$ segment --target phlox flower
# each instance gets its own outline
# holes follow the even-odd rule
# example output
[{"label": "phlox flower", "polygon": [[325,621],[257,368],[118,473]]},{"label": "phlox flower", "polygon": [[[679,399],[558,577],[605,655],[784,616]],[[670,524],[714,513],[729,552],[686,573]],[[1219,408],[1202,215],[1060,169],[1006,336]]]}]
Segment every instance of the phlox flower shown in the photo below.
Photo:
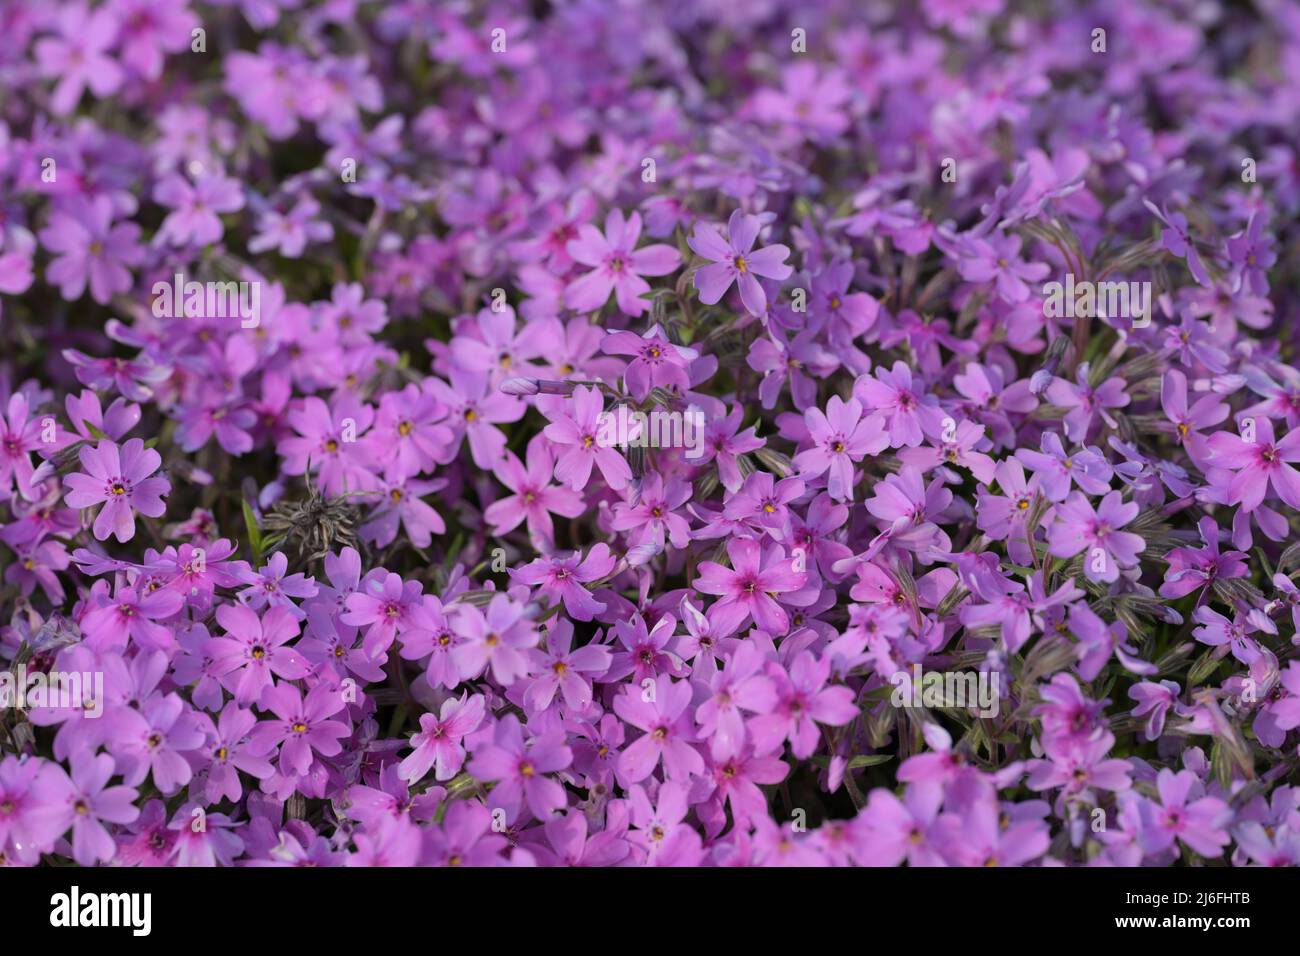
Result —
[{"label": "phlox flower", "polygon": [[702,302],[710,305],[719,302],[734,282],[738,287],[743,305],[752,315],[761,316],[767,312],[767,296],[757,276],[784,281],[794,270],[785,261],[790,251],[785,245],[775,244],[753,250],[762,223],[757,216],[746,215],[738,209],[731,214],[725,238],[714,226],[698,223],[688,243],[691,249],[710,263],[696,269],[694,283]]},{"label": "phlox flower", "polygon": [[577,312],[589,312],[598,309],[607,301],[612,290],[619,308],[627,315],[638,316],[649,309],[649,302],[640,297],[651,289],[642,276],[661,276],[673,272],[680,264],[680,253],[670,245],[656,244],[636,249],[642,228],[641,214],[634,212],[626,218],[621,210],[613,209],[607,214],[603,234],[588,222],[578,226],[578,236],[567,243],[564,249],[576,262],[592,269],[567,285],[564,304]]},{"label": "phlox flower", "polygon": [[789,616],[773,596],[798,590],[805,584],[806,571],[795,571],[792,563],[787,563],[784,549],[778,545],[763,546],[753,539],[731,539],[726,546],[732,569],[711,561],[700,562],[698,577],[693,583],[697,590],[720,597],[708,608],[707,617],[717,637],[729,636],[751,619],[757,627],[776,635],[785,634],[789,629]]},{"label": "phlox flower", "polygon": [[90,508],[103,503],[93,524],[95,538],[104,541],[110,534],[125,543],[135,535],[135,511],[149,517],[160,517],[165,509],[163,498],[171,489],[170,480],[155,474],[161,466],[161,456],[153,448],[145,448],[143,440],[134,437],[120,447],[112,441],[102,441],[93,447],[84,444],[77,454],[85,473],[75,472],[64,478],[68,491],[63,498],[70,508]]},{"label": "phlox flower", "polygon": [[442,781],[452,779],[463,765],[466,755],[462,740],[482,723],[485,712],[484,698],[481,694],[446,699],[438,714],[428,713],[421,715],[419,731],[411,737],[412,753],[402,760],[399,769],[402,779],[412,783],[423,778],[430,768],[436,766],[435,779]]}]

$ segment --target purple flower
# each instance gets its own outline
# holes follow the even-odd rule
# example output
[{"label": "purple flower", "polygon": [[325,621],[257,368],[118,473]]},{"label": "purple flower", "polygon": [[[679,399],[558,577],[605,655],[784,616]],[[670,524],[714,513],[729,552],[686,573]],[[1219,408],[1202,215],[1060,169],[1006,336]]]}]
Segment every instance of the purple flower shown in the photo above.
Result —
[{"label": "purple flower", "polygon": [[75,811],[67,799],[71,789],[66,773],[57,763],[39,758],[29,759],[7,755],[0,759],[0,852],[7,858],[29,865],[37,864],[41,853],[52,851],[54,843],[72,823]]},{"label": "purple flower", "polygon": [[1241,504],[1242,511],[1251,512],[1260,507],[1270,487],[1291,508],[1300,508],[1300,473],[1287,462],[1300,461],[1300,429],[1290,432],[1281,441],[1275,441],[1272,421],[1265,417],[1250,420],[1254,427],[1248,431],[1249,437],[1224,431],[1211,434],[1207,441],[1209,466],[1232,473],[1223,491],[1229,504]]},{"label": "purple flower", "polygon": [[319,203],[309,195],[299,197],[291,210],[285,213],[270,207],[261,213],[258,224],[258,235],[248,242],[249,252],[259,253],[274,249],[282,256],[292,259],[301,257],[308,243],[331,241],[334,236],[333,227],[327,222],[315,218],[321,211]]},{"label": "purple flower", "polygon": [[804,414],[813,447],[799,453],[793,461],[803,479],[814,478],[829,471],[827,490],[833,500],[853,500],[853,465],[867,455],[875,455],[885,449],[889,441],[878,419],[862,419],[862,405],[853,397],[846,403],[837,396],[831,396],[825,413],[816,408],[809,408]]},{"label": "purple flower", "polygon": [[128,639],[147,651],[160,650],[169,651],[174,649],[176,643],[170,628],[157,622],[173,617],[183,608],[184,600],[181,594],[173,590],[151,590],[121,586],[112,598],[85,613],[81,625],[88,645],[99,651],[124,652]]},{"label": "purple flower", "polygon": [[555,478],[580,492],[587,485],[593,465],[598,467],[607,484],[616,491],[624,488],[633,475],[625,460],[612,446],[637,438],[636,434],[621,436],[612,435],[614,414],[603,412],[603,402],[600,390],[577,386],[572,394],[573,410],[571,414],[560,410],[546,412],[550,422],[543,432],[549,440],[565,447],[558,455],[555,466]]},{"label": "purple flower", "polygon": [[111,533],[120,542],[126,542],[135,535],[135,511],[149,517],[160,517],[166,509],[162,497],[171,491],[171,484],[167,478],[155,475],[161,465],[161,457],[155,449],[145,448],[142,439],[129,439],[120,449],[113,441],[101,441],[94,447],[82,446],[78,456],[85,473],[73,473],[64,478],[68,489],[64,500],[72,508],[91,508],[102,503],[93,526],[95,537],[104,541]]},{"label": "purple flower", "polygon": [[915,385],[911,369],[900,360],[889,370],[879,367],[873,376],[860,376],[854,385],[853,396],[868,414],[881,417],[888,436],[889,447],[914,447],[921,444],[926,433],[939,433],[943,416],[935,397],[922,393]]},{"label": "purple flower", "polygon": [[530,673],[529,649],[535,647],[538,639],[536,628],[525,614],[525,607],[512,601],[502,593],[492,598],[485,611],[469,606],[458,606],[448,621],[463,639],[451,649],[451,659],[462,681],[478,678],[488,667],[494,679],[506,687]]},{"label": "purple flower", "polygon": [[213,732],[209,734],[211,758],[204,794],[211,803],[224,799],[239,801],[244,791],[239,772],[247,773],[260,780],[272,776],[273,768],[263,755],[253,754],[249,735],[258,722],[252,711],[243,709],[234,701],[229,701],[222,709]]},{"label": "purple flower", "polygon": [[137,819],[140,810],[133,804],[137,794],[134,788],[126,786],[106,786],[115,771],[114,760],[106,754],[92,755],[87,752],[73,757],[69,792],[67,797],[72,819],[72,841],[73,857],[80,866],[90,866],[113,859],[117,851],[117,844],[104,824],[129,824]]},{"label": "purple flower", "polygon": [[544,440],[529,443],[526,467],[514,453],[507,450],[492,470],[499,481],[514,493],[498,499],[485,509],[484,518],[492,526],[494,535],[503,536],[526,519],[529,532],[548,545],[554,540],[554,525],[551,514],[574,519],[587,509],[582,496],[571,488],[551,484],[555,458]]},{"label": "purple flower", "polygon": [[1135,502],[1123,503],[1120,492],[1109,492],[1095,510],[1084,494],[1076,492],[1056,508],[1055,519],[1048,532],[1049,549],[1056,557],[1069,558],[1086,550],[1082,570],[1090,580],[1109,583],[1117,580],[1121,569],[1135,567],[1145,544],[1141,536],[1119,530],[1137,518],[1140,509]]},{"label": "purple flower", "polygon": [[340,688],[323,683],[318,684],[308,692],[305,699],[297,687],[288,683],[280,683],[264,692],[261,702],[276,718],[259,722],[250,735],[250,751],[256,755],[269,755],[279,747],[278,770],[287,777],[301,777],[309,772],[317,754],[323,757],[334,756],[342,751],[341,739],[350,733],[348,723],[330,718],[346,707]]},{"label": "purple flower", "polygon": [[1143,804],[1141,842],[1146,853],[1157,853],[1169,848],[1179,840],[1200,856],[1212,858],[1220,856],[1229,840],[1227,826],[1232,817],[1232,811],[1222,799],[1204,795],[1204,788],[1193,772],[1186,770],[1176,772],[1164,767],[1155,778],[1160,801]]},{"label": "purple flower", "polygon": [[519,569],[510,571],[512,579],[530,586],[540,586],[545,594],[555,596],[563,602],[566,612],[577,621],[588,621],[605,609],[605,604],[593,598],[584,585],[606,578],[614,568],[615,562],[607,545],[600,543],[591,548],[585,560],[578,551],[566,557],[554,556],[539,558]]},{"label": "purple flower", "polygon": [[367,628],[364,647],[371,656],[384,653],[392,644],[398,634],[412,626],[421,591],[420,583],[413,581],[406,582],[397,574],[379,571],[367,576],[366,586],[347,596],[345,602],[346,611],[341,616],[342,623]]},{"label": "purple flower", "polygon": [[144,262],[144,249],[139,245],[140,227],[133,223],[113,224],[114,214],[112,203],[107,197],[100,196],[91,201],[76,202],[55,211],[40,234],[41,243],[56,255],[46,270],[47,280],[58,285],[64,298],[70,301],[80,298],[89,283],[92,298],[100,304],[108,304],[113,296],[127,292],[133,283],[130,269]]},{"label": "purple flower", "polygon": [[775,681],[776,702],[770,713],[755,716],[749,723],[756,749],[760,754],[769,752],[788,739],[795,757],[803,760],[812,754],[821,735],[816,724],[843,726],[860,714],[854,703],[855,693],[851,688],[842,685],[826,686],[831,667],[829,657],[819,657],[811,652],[804,652],[795,658],[788,671],[776,665],[769,666],[768,673]]},{"label": "purple flower", "polygon": [[683,392],[691,386],[687,371],[689,364],[698,354],[695,350],[671,344],[656,324],[641,336],[631,332],[608,332],[601,343],[601,350],[607,354],[634,356],[624,371],[624,380],[632,397],[641,402],[654,387],[675,388]]},{"label": "purple flower", "polygon": [[228,636],[209,639],[205,652],[213,659],[213,672],[234,695],[237,704],[246,707],[259,701],[264,690],[274,685],[274,676],[284,680],[300,680],[310,672],[310,666],[298,651],[285,645],[299,634],[299,623],[285,607],[270,607],[260,619],[255,610],[239,605],[223,605],[217,608],[216,618]]},{"label": "purple flower", "polygon": [[282,551],[272,554],[267,564],[255,573],[248,571],[243,574],[243,582],[246,586],[237,596],[247,606],[254,609],[265,607],[282,610],[298,620],[303,620],[306,615],[291,599],[308,599],[316,595],[318,590],[314,580],[301,573],[288,574],[288,559]]},{"label": "purple flower", "polygon": [[1106,409],[1127,406],[1131,400],[1125,392],[1126,383],[1119,377],[1108,378],[1095,388],[1089,384],[1089,365],[1085,362],[1080,365],[1076,373],[1077,385],[1060,378],[1055,379],[1047,389],[1047,397],[1049,401],[1068,410],[1064,419],[1066,435],[1073,441],[1081,443],[1086,440],[1098,413],[1109,427],[1116,428],[1116,423]]},{"label": "purple flower", "polygon": [[707,616],[716,636],[725,637],[735,632],[748,621],[774,635],[784,635],[789,629],[789,616],[773,596],[798,590],[806,581],[806,572],[794,570],[793,563],[787,564],[784,549],[778,545],[761,546],[759,542],[752,539],[731,539],[727,545],[727,552],[732,565],[731,569],[710,560],[699,564],[699,576],[693,583],[697,590],[720,597],[708,609]]},{"label": "purple flower", "polygon": [[479,727],[483,720],[485,711],[484,697],[476,694],[471,697],[449,698],[444,702],[438,715],[427,713],[420,716],[420,730],[411,739],[413,752],[401,761],[399,771],[402,779],[412,783],[421,779],[436,765],[435,779],[441,781],[452,779],[460,770],[467,755],[461,740]]},{"label": "purple flower", "polygon": [[1129,697],[1139,705],[1131,711],[1134,717],[1147,716],[1144,731],[1145,739],[1153,741],[1160,737],[1164,727],[1166,717],[1170,709],[1175,706],[1178,700],[1180,689],[1178,685],[1171,681],[1163,680],[1158,683],[1147,681],[1138,682],[1129,689]]},{"label": "purple flower", "polygon": [[154,694],[142,703],[139,710],[124,708],[115,714],[112,725],[106,732],[106,746],[114,758],[127,786],[136,787],[151,773],[155,787],[165,795],[173,794],[190,781],[194,770],[185,755],[201,747],[205,739],[202,723],[177,693]]},{"label": "purple flower", "polygon": [[56,113],[67,114],[75,108],[88,86],[96,97],[105,97],[117,91],[124,79],[122,69],[108,52],[118,40],[119,21],[112,8],[101,8],[92,13],[80,2],[63,7],[54,19],[60,35],[45,37],[35,43],[34,50],[39,72],[42,76],[59,79],[50,102]]},{"label": "purple flower", "polygon": [[607,214],[603,234],[587,222],[579,226],[578,237],[568,241],[565,250],[574,260],[592,270],[571,282],[565,290],[565,305],[578,312],[591,312],[605,304],[612,290],[619,308],[627,315],[639,316],[650,307],[642,295],[651,289],[642,276],[662,276],[673,272],[680,264],[680,253],[669,245],[657,244],[635,249],[643,227],[641,217],[634,211],[626,220],[621,209],[613,209]]},{"label": "purple flower", "polygon": [[735,281],[745,308],[754,316],[762,316],[767,310],[767,295],[756,277],[784,280],[792,274],[793,268],[784,262],[790,251],[785,245],[775,244],[753,250],[762,223],[758,217],[746,215],[738,209],[731,213],[725,239],[714,226],[699,223],[688,243],[691,249],[711,263],[697,268],[693,282],[704,304],[716,304]]},{"label": "purple flower", "polygon": [[155,189],[154,197],[156,201],[172,210],[163,221],[158,234],[175,245],[210,245],[220,241],[224,230],[219,214],[235,212],[243,208],[244,202],[241,188],[237,180],[217,174],[202,174],[192,185],[179,175],[173,175],[163,180]]},{"label": "purple flower", "polygon": [[372,490],[378,482],[368,466],[371,456],[370,445],[362,439],[374,420],[372,407],[347,398],[337,400],[332,408],[319,398],[307,397],[299,408],[288,412],[287,421],[297,434],[280,442],[276,450],[284,459],[284,470],[291,475],[300,475],[311,469],[317,470],[321,490],[327,495],[336,495],[351,491]]},{"label": "purple flower", "polygon": [[563,743],[564,733],[556,732],[534,736],[525,742],[521,726],[515,715],[507,715],[496,723],[491,740],[474,750],[467,770],[477,779],[496,782],[489,796],[489,806],[504,809],[507,822],[514,822],[525,805],[534,817],[545,822],[566,804],[565,790],[560,783],[545,775],[564,770],[572,763],[572,751]]},{"label": "purple flower", "polygon": [[547,632],[543,649],[533,650],[535,676],[525,693],[525,702],[539,713],[550,707],[558,692],[569,711],[580,711],[590,705],[593,699],[591,681],[607,676],[612,658],[609,648],[600,644],[590,643],[576,649],[572,647],[574,628],[568,621],[557,621]]},{"label": "purple flower", "polygon": [[30,455],[41,448],[43,427],[41,420],[30,416],[30,407],[28,397],[19,391],[9,396],[5,412],[0,414],[0,492],[0,498],[8,498],[15,488],[25,499],[32,500],[35,496],[32,480],[34,471]]},{"label": "purple flower", "polygon": [[1015,451],[1016,458],[1033,472],[1045,497],[1054,502],[1063,502],[1069,495],[1072,483],[1090,496],[1109,492],[1113,469],[1097,448],[1089,447],[1067,454],[1058,435],[1053,432],[1045,432],[1041,440],[1041,452],[1021,447]]},{"label": "purple flower", "polygon": [[664,674],[653,679],[647,678],[641,686],[628,686],[614,701],[614,711],[627,723],[645,733],[624,749],[618,760],[617,775],[625,786],[640,782],[650,775],[662,761],[666,780],[685,782],[689,777],[702,775],[705,771],[704,760],[694,746],[695,736],[690,715],[691,688],[688,682],[676,682],[668,675]]}]

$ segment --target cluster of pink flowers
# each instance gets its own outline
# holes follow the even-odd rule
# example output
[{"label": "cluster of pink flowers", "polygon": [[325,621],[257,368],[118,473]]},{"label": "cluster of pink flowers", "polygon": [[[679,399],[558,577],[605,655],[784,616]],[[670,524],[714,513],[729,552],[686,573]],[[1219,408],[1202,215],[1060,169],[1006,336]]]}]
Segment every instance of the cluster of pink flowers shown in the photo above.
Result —
[{"label": "cluster of pink flowers", "polygon": [[159,865],[1300,865],[1300,505],[1299,262],[1300,12],[1280,1],[1239,9],[1187,0],[1019,5],[992,0],[884,4],[575,3],[299,0],[7,0],[0,16],[0,864]]}]

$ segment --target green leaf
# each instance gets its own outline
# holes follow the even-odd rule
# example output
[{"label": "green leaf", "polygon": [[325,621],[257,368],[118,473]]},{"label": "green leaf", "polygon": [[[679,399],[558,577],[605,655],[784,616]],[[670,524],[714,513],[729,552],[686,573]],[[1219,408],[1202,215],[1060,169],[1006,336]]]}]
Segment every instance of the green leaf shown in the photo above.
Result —
[{"label": "green leaf", "polygon": [[847,770],[854,770],[886,763],[894,759],[892,754],[877,754],[875,755],[858,755],[849,759],[847,766]]},{"label": "green leaf", "polygon": [[242,500],[242,507],[243,513],[255,564],[261,564],[263,541],[261,532],[252,509],[247,500]]},{"label": "green leaf", "polygon": [[[885,763],[895,759],[892,754],[874,754],[872,755],[857,755],[850,758],[847,764],[846,770],[851,771]],[[819,755],[809,758],[813,764],[824,769],[829,766],[830,758],[824,755]]]}]

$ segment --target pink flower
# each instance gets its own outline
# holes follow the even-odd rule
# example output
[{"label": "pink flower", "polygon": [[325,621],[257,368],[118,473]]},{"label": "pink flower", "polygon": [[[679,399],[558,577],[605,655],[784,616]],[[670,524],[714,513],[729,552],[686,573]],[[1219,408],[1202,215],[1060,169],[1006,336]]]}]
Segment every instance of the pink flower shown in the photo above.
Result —
[{"label": "pink flower", "polygon": [[497,781],[488,798],[489,806],[504,809],[508,823],[515,820],[525,804],[536,819],[545,820],[567,804],[563,785],[545,775],[566,769],[572,763],[572,751],[564,744],[565,734],[559,729],[534,737],[525,743],[518,719],[509,713],[496,724],[491,742],[476,749],[468,767],[468,772],[478,780]]},{"label": "pink flower", "polygon": [[759,753],[768,753],[788,739],[795,757],[805,759],[813,753],[822,737],[816,725],[843,726],[858,716],[859,710],[854,703],[855,693],[851,688],[841,685],[827,686],[831,663],[829,656],[820,657],[806,650],[795,658],[788,671],[773,662],[766,671],[774,679],[776,700],[771,712],[754,717],[749,724],[755,747]]},{"label": "pink flower", "polygon": [[298,651],[285,645],[300,634],[299,624],[293,615],[283,607],[272,607],[261,617],[251,608],[232,604],[219,606],[215,616],[227,635],[208,640],[204,652],[213,659],[213,673],[235,696],[236,703],[245,706],[258,702],[264,690],[274,684],[273,676],[285,681],[302,679],[310,673],[312,667]]},{"label": "pink flower", "polygon": [[259,722],[250,735],[250,751],[256,755],[270,755],[279,744],[280,754],[278,768],[285,777],[302,777],[310,772],[316,754],[327,758],[338,754],[343,750],[341,740],[351,733],[348,723],[330,718],[346,707],[340,688],[326,683],[318,684],[310,690],[304,699],[299,689],[291,683],[281,683],[266,691],[262,700],[263,705],[275,714],[275,718]]},{"label": "pink flower", "polygon": [[833,500],[853,500],[853,465],[865,456],[878,454],[888,446],[888,439],[877,419],[862,419],[862,405],[853,397],[846,403],[838,396],[831,396],[825,413],[815,407],[805,410],[804,417],[814,446],[796,455],[794,463],[802,478],[810,479],[829,471],[827,490]]},{"label": "pink flower", "polygon": [[699,564],[699,576],[693,583],[697,590],[721,597],[706,612],[716,637],[725,637],[735,632],[752,619],[755,625],[776,636],[783,635],[789,630],[789,616],[771,595],[795,591],[805,584],[806,572],[793,570],[793,562],[787,565],[784,550],[780,545],[770,545],[765,549],[754,539],[732,539],[726,544],[732,570],[711,560]]},{"label": "pink flower", "polygon": [[155,189],[154,197],[160,204],[172,209],[159,228],[158,236],[177,246],[192,244],[204,246],[219,242],[225,230],[219,214],[235,212],[243,208],[244,200],[240,181],[217,174],[201,174],[193,185],[179,175],[173,174],[162,181]]},{"label": "pink flower", "polygon": [[1208,465],[1233,472],[1225,491],[1227,504],[1241,504],[1243,512],[1251,512],[1260,507],[1270,486],[1291,508],[1300,508],[1300,473],[1287,462],[1300,461],[1300,429],[1293,430],[1279,441],[1275,441],[1273,425],[1269,418],[1261,416],[1254,419],[1255,429],[1251,441],[1231,432],[1216,432],[1208,437]]},{"label": "pink flower", "polygon": [[104,503],[94,523],[94,535],[99,540],[105,540],[112,533],[120,543],[130,540],[135,535],[134,510],[148,517],[160,517],[166,509],[162,497],[172,489],[169,480],[160,476],[151,477],[161,467],[161,456],[154,449],[146,449],[142,440],[134,437],[119,448],[113,441],[101,441],[96,447],[84,446],[79,450],[79,459],[86,474],[72,473],[64,479],[69,489],[64,500],[70,508],[89,508]]},{"label": "pink flower", "polygon": [[499,537],[511,531],[526,519],[529,533],[550,547],[554,539],[554,528],[551,513],[574,519],[585,512],[586,504],[579,493],[570,488],[551,484],[555,458],[544,437],[539,436],[528,444],[526,467],[513,452],[507,450],[492,470],[498,480],[514,493],[496,500],[484,510],[484,518],[492,527],[492,533]]},{"label": "pink flower", "polygon": [[614,710],[625,722],[646,733],[623,750],[618,760],[617,775],[624,786],[640,782],[650,775],[662,760],[666,779],[670,781],[684,781],[689,777],[702,775],[705,770],[704,760],[692,744],[695,736],[689,711],[692,695],[690,682],[675,682],[665,674],[640,686],[628,686],[614,701]]},{"label": "pink flower", "polygon": [[529,707],[541,712],[549,708],[558,691],[569,711],[579,711],[590,705],[593,699],[591,681],[607,674],[612,660],[609,648],[602,644],[590,643],[576,649],[571,648],[575,630],[568,620],[557,620],[547,633],[544,650],[533,650],[535,677],[525,693],[525,701]]},{"label": "pink flower", "polygon": [[578,312],[590,312],[602,307],[613,290],[618,307],[626,314],[638,317],[650,307],[648,301],[640,297],[651,289],[641,275],[660,276],[673,272],[680,264],[680,254],[670,245],[656,244],[635,250],[642,228],[640,213],[634,212],[625,220],[622,210],[614,209],[607,214],[603,235],[588,222],[580,225],[578,237],[569,241],[565,248],[574,261],[593,269],[569,284],[565,292],[565,305]]},{"label": "pink flower", "polygon": [[544,595],[562,599],[566,612],[577,621],[589,621],[605,609],[605,604],[595,599],[583,585],[607,577],[612,571],[616,563],[607,544],[599,543],[592,547],[584,561],[579,551],[566,557],[550,556],[539,558],[519,569],[509,571],[512,579],[526,585],[541,587]]},{"label": "pink flower", "polygon": [[423,778],[431,767],[436,767],[435,779],[441,781],[450,780],[458,773],[465,760],[466,752],[461,740],[481,725],[485,712],[485,701],[481,694],[445,699],[438,715],[427,713],[420,716],[420,730],[410,739],[414,751],[400,762],[399,771],[401,778],[412,783]]},{"label": "pink flower", "polygon": [[698,356],[697,350],[674,345],[668,341],[659,326],[655,325],[642,335],[632,332],[622,331],[607,333],[601,343],[601,349],[608,355],[634,355],[624,372],[624,380],[628,390],[634,399],[642,401],[656,385],[685,392],[690,386],[688,371],[689,363]]},{"label": "pink flower", "polygon": [[543,433],[553,442],[567,447],[560,452],[555,467],[555,477],[579,492],[587,486],[593,464],[598,467],[607,484],[614,490],[622,490],[633,475],[623,456],[614,450],[608,419],[603,416],[603,400],[599,389],[578,386],[574,389],[572,414],[544,409],[550,421]]},{"label": "pink flower", "polygon": [[761,220],[756,216],[745,215],[737,208],[729,219],[726,239],[714,226],[699,223],[688,243],[691,249],[712,263],[698,268],[693,279],[703,304],[716,304],[735,281],[738,286],[743,304],[752,315],[761,316],[767,311],[767,297],[756,275],[781,281],[788,278],[794,269],[784,262],[790,251],[786,245],[776,244],[752,251],[761,227]]},{"label": "pink flower", "polygon": [[1093,581],[1111,583],[1118,579],[1120,569],[1135,567],[1146,543],[1141,536],[1119,530],[1137,517],[1140,509],[1135,502],[1122,502],[1121,492],[1111,492],[1104,497],[1096,510],[1083,494],[1075,492],[1062,504],[1057,506],[1055,519],[1048,532],[1049,549],[1057,557],[1068,558],[1087,550],[1083,564],[1084,575]]}]

